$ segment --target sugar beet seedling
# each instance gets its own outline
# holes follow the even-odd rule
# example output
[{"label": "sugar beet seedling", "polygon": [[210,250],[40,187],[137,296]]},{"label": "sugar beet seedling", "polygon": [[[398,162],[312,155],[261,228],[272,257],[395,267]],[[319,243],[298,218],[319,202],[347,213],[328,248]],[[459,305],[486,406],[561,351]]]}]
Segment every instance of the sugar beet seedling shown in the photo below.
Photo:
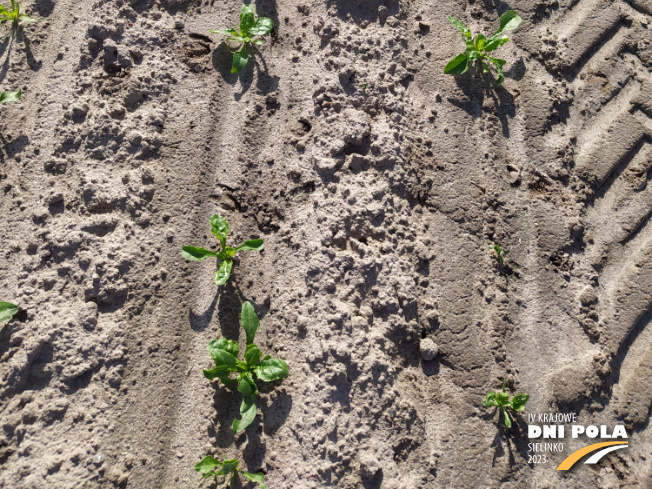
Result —
[{"label": "sugar beet seedling", "polygon": [[503,267],[504,263],[504,259],[505,253],[498,244],[494,244],[492,247],[496,254],[496,257],[499,263],[501,268]]},{"label": "sugar beet seedling", "polygon": [[231,248],[226,245],[226,238],[230,229],[227,220],[216,214],[211,216],[210,221],[212,234],[219,239],[222,249],[219,253],[203,248],[199,248],[191,246],[183,246],[181,254],[186,260],[193,261],[201,261],[210,257],[216,257],[220,262],[218,269],[215,273],[214,279],[217,286],[225,284],[228,280],[230,276],[233,264],[233,256],[240,251],[252,250],[261,251],[264,247],[263,239],[255,239],[246,241],[241,245],[236,248]]},{"label": "sugar beet seedling", "polygon": [[462,33],[462,37],[466,45],[466,51],[460,54],[450,61],[444,69],[445,74],[457,75],[465,73],[469,68],[471,61],[478,60],[482,66],[483,73],[489,73],[489,68],[484,59],[491,61],[495,66],[498,74],[496,81],[499,86],[504,82],[504,77],[502,69],[506,61],[502,59],[493,57],[487,54],[509,41],[509,37],[504,33],[507,31],[513,31],[518,27],[522,20],[514,10],[510,10],[501,15],[500,20],[500,28],[488,39],[482,34],[478,34],[473,40],[471,30],[455,17],[448,16],[448,20]]},{"label": "sugar beet seedling", "polygon": [[31,18],[26,15],[20,13],[20,7],[19,2],[15,2],[14,0],[11,0],[11,9],[8,9],[1,5],[0,6],[0,24],[8,21],[12,21],[12,26],[17,26],[19,21],[28,22],[36,22],[36,20]]},{"label": "sugar beet seedling", "polygon": [[240,13],[239,31],[234,28],[226,30],[211,30],[208,32],[229,35],[228,40],[244,43],[241,49],[233,54],[233,59],[231,73],[239,73],[246,65],[248,61],[247,47],[249,43],[257,44],[261,45],[265,43],[265,39],[253,39],[257,36],[265,36],[269,34],[274,27],[274,23],[272,19],[265,17],[260,17],[255,21],[253,5],[248,5],[244,4]]},{"label": "sugar beet seedling", "polygon": [[[217,366],[212,369],[203,371],[206,378],[210,380],[218,378],[228,387],[237,389],[243,396],[240,411],[241,419],[235,419],[232,426],[234,434],[242,431],[253,422],[256,415],[256,407],[254,401],[258,391],[254,378],[254,373],[259,381],[269,382],[285,378],[289,372],[286,362],[280,359],[273,359],[268,355],[261,359],[262,354],[259,348],[253,343],[254,337],[260,325],[252,304],[247,301],[242,304],[241,325],[246,334],[246,349],[244,355],[245,361],[238,360],[239,347],[237,341],[229,340],[223,338],[211,340],[206,347]],[[237,373],[237,379],[230,378],[231,373]]]},{"label": "sugar beet seedling", "polygon": [[523,411],[525,405],[529,399],[529,394],[520,393],[516,395],[511,399],[505,389],[506,383],[505,379],[503,379],[503,384],[502,391],[490,391],[482,402],[485,408],[498,407],[503,411],[505,427],[511,428],[512,422],[508,413],[508,410],[515,412]]},{"label": "sugar beet seedling", "polygon": [[239,467],[239,461],[235,459],[220,461],[210,456],[207,456],[195,466],[195,470],[203,474],[203,478],[216,477],[223,475],[226,479],[230,473],[231,475],[228,483],[229,487],[233,487],[235,483],[237,474],[238,474],[254,482],[258,483],[260,489],[268,489],[268,485],[264,484],[265,476],[263,473],[251,473],[243,471]]}]

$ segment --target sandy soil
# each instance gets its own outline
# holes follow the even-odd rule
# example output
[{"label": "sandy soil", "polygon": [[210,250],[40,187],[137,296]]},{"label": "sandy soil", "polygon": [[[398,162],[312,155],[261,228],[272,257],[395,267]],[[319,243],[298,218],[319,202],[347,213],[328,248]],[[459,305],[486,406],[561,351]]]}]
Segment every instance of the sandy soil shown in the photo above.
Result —
[{"label": "sandy soil", "polygon": [[[406,0],[254,1],[256,11],[277,23],[271,38],[239,76],[230,74],[230,46],[207,30],[235,25],[241,4],[232,0],[26,0],[21,7],[39,21],[14,31],[3,25],[0,43],[0,89],[24,89],[22,102],[0,106],[0,299],[18,303],[25,310],[0,333],[0,488],[195,488],[201,483],[193,467],[205,454],[239,458],[250,471],[264,470],[271,488],[652,488],[652,325],[652,188],[647,188],[652,162],[652,5],[649,0]],[[262,391],[257,419],[236,438],[230,428],[239,408],[239,395],[206,380],[201,371],[212,364],[204,345],[214,337],[241,339],[237,317],[244,299],[252,302],[261,318],[260,347],[288,361],[291,376]],[[599,464],[559,474],[551,464],[528,464],[526,413],[575,412],[584,423],[627,425],[631,447],[611,454]],[[524,22],[498,54],[507,60],[505,86],[498,88],[480,75],[446,76],[442,68],[463,46],[445,15],[456,15],[476,32],[493,32],[500,12],[516,8]],[[179,255],[182,244],[214,245],[207,220],[212,213],[221,213],[231,224],[233,243],[262,236],[266,251],[240,254],[230,284],[217,290],[211,277],[216,262],[188,263]],[[514,389],[532,395],[524,415],[509,432],[479,402],[505,378]],[[435,342],[440,353],[432,360],[423,360],[419,347]],[[497,242],[507,253],[502,271],[490,246]]]}]

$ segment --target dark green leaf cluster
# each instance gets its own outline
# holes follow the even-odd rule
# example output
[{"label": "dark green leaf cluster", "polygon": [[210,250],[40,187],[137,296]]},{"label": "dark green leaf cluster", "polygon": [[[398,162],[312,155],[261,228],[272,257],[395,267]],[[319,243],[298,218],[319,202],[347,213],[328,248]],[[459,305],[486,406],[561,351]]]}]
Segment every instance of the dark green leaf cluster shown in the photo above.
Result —
[{"label": "dark green leaf cluster", "polygon": [[215,282],[217,286],[225,284],[228,280],[230,276],[233,264],[233,256],[240,251],[252,250],[261,251],[264,247],[263,239],[248,240],[236,248],[231,248],[226,245],[226,238],[230,229],[227,220],[216,214],[211,216],[210,221],[212,234],[219,239],[222,249],[219,253],[203,248],[199,248],[191,246],[183,246],[181,254],[186,260],[193,261],[200,261],[210,257],[216,257],[220,263],[214,277]]},{"label": "dark green leaf cluster", "polygon": [[17,92],[7,91],[0,93],[0,103],[13,102],[20,100],[20,99],[22,95],[22,89]]},{"label": "dark green leaf cluster", "polygon": [[455,75],[465,73],[469,68],[470,62],[477,60],[482,64],[483,73],[489,73],[489,68],[484,59],[490,60],[495,66],[498,74],[496,81],[498,85],[504,83],[504,77],[502,69],[506,61],[502,59],[493,57],[487,54],[509,41],[509,37],[504,33],[507,31],[513,31],[518,27],[522,20],[514,10],[510,10],[501,15],[500,20],[500,27],[492,36],[487,39],[483,34],[478,34],[473,40],[471,30],[460,21],[454,17],[449,16],[448,20],[462,33],[462,37],[466,45],[466,51],[457,56],[448,63],[444,70],[445,73]]},{"label": "dark green leaf cluster", "polygon": [[495,252],[500,265],[502,267],[504,263],[504,257],[505,253],[498,244],[493,244],[492,248]]},{"label": "dark green leaf cluster", "polygon": [[243,4],[240,16],[239,30],[233,28],[226,30],[210,30],[211,33],[227,34],[229,40],[243,43],[241,50],[237,51],[233,54],[233,60],[231,73],[239,73],[246,65],[248,61],[247,46],[250,43],[261,45],[265,43],[265,39],[252,39],[256,36],[265,36],[269,34],[274,27],[274,23],[272,19],[264,17],[260,17],[255,21],[253,5],[249,5]]},{"label": "dark green leaf cluster", "polygon": [[7,302],[0,302],[0,324],[12,318],[19,311],[19,307],[11,303]]},{"label": "dark green leaf cluster", "polygon": [[509,395],[505,390],[505,380],[503,380],[503,384],[502,391],[495,392],[491,391],[488,393],[482,403],[486,408],[498,407],[502,410],[504,417],[504,423],[507,428],[511,427],[512,423],[507,410],[511,410],[515,412],[523,411],[525,405],[529,399],[529,395],[522,393],[517,394],[511,400]]},{"label": "dark green leaf cluster", "polygon": [[[289,372],[286,362],[280,359],[273,359],[268,355],[261,359],[262,354],[259,348],[253,343],[254,337],[259,327],[259,321],[251,303],[247,301],[243,303],[241,317],[241,326],[246,332],[246,349],[244,355],[244,361],[238,360],[239,347],[237,341],[229,340],[223,338],[211,340],[206,347],[216,365],[213,369],[204,370],[205,377],[211,380],[218,378],[228,387],[235,388],[243,395],[240,411],[241,419],[235,419],[232,426],[234,434],[244,430],[254,420],[256,413],[255,397],[259,394],[253,375],[260,381],[269,382],[285,378]],[[236,378],[231,378],[232,373],[238,374]]]},{"label": "dark green leaf cluster", "polygon": [[15,27],[19,21],[30,22],[36,22],[36,20],[31,18],[26,15],[20,13],[20,6],[18,2],[11,0],[11,8],[9,9],[5,8],[4,6],[0,5],[0,24],[8,21],[12,21],[12,23]]},{"label": "dark green leaf cluster", "polygon": [[210,456],[207,456],[195,466],[195,470],[203,474],[203,478],[214,477],[222,475],[226,477],[230,474],[229,485],[233,486],[235,482],[237,474],[259,484],[259,489],[266,489],[269,487],[264,483],[265,477],[263,473],[251,473],[243,471],[239,467],[239,461],[235,459],[219,461]]}]

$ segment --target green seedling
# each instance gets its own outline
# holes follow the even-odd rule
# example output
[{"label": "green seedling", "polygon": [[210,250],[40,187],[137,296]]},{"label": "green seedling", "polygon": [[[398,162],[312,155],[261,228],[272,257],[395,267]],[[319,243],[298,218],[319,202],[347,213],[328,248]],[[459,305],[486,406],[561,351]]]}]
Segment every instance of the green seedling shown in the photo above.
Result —
[{"label": "green seedling", "polygon": [[272,19],[264,17],[260,17],[255,21],[253,5],[248,5],[244,4],[240,15],[239,30],[233,28],[226,30],[210,30],[211,33],[216,33],[228,35],[228,40],[235,41],[243,44],[241,49],[233,54],[233,59],[231,73],[239,73],[246,65],[248,61],[247,47],[249,43],[261,45],[265,43],[265,39],[253,39],[257,36],[265,36],[269,34],[274,27],[274,23]]},{"label": "green seedling", "polygon": [[251,473],[243,471],[239,467],[239,461],[236,459],[219,461],[210,456],[207,456],[195,466],[195,470],[203,474],[203,478],[225,476],[225,481],[229,474],[231,474],[228,483],[229,487],[234,487],[237,475],[238,474],[254,482],[258,483],[260,489],[268,489],[268,485],[264,484],[265,476],[263,473]]},{"label": "green seedling", "polygon": [[501,268],[503,267],[504,263],[504,259],[505,253],[498,244],[493,244],[492,248],[495,252]]},{"label": "green seedling", "polygon": [[[258,318],[251,303],[247,301],[243,303],[241,315],[241,326],[246,334],[246,348],[243,362],[237,359],[239,351],[238,342],[222,338],[210,341],[207,346],[208,351],[215,362],[216,367],[210,370],[204,370],[205,377],[211,380],[216,378],[222,381],[227,387],[236,388],[243,396],[240,411],[241,419],[235,419],[232,426],[234,434],[243,431],[248,425],[252,423],[256,415],[256,406],[254,402],[258,392],[254,377],[263,382],[269,382],[285,378],[289,372],[286,362],[280,359],[273,359],[268,355],[261,359],[262,354],[259,348],[253,343],[254,337],[260,325]],[[237,379],[230,378],[231,373],[237,373]]]},{"label": "green seedling", "polygon": [[466,51],[460,54],[453,59],[445,66],[444,71],[446,74],[457,75],[465,73],[469,68],[470,62],[477,60],[481,63],[482,69],[485,74],[489,72],[488,64],[483,60],[487,59],[495,65],[498,76],[496,79],[498,86],[504,82],[504,77],[502,69],[506,62],[505,60],[493,57],[487,54],[510,40],[505,32],[514,30],[518,27],[522,20],[514,10],[510,10],[501,15],[500,20],[500,28],[488,39],[482,34],[478,34],[473,40],[471,30],[455,17],[448,16],[448,20],[462,33],[462,37],[466,45]]},{"label": "green seedling", "polygon": [[7,302],[0,302],[0,324],[1,324],[10,319],[19,312],[19,307],[11,303]]},{"label": "green seedling", "polygon": [[20,13],[20,6],[18,2],[11,0],[11,9],[8,9],[1,5],[0,6],[0,24],[8,21],[12,21],[13,26],[17,26],[19,21],[28,22],[36,22],[36,20],[31,18],[26,15]]},{"label": "green seedling", "polygon": [[246,241],[236,248],[231,248],[226,245],[226,238],[229,232],[229,226],[226,220],[216,214],[211,216],[210,221],[212,234],[219,239],[222,249],[220,252],[214,252],[203,248],[199,248],[191,246],[183,246],[181,254],[186,260],[193,261],[201,261],[210,257],[216,257],[220,263],[214,277],[215,282],[217,286],[225,284],[230,276],[233,264],[233,256],[240,251],[252,250],[261,251],[264,247],[263,239],[255,239]]},{"label": "green seedling", "polygon": [[20,99],[22,95],[22,90],[21,88],[18,92],[6,91],[0,93],[0,103],[14,102],[20,100]]},{"label": "green seedling", "polygon": [[525,405],[529,399],[529,395],[522,393],[517,394],[511,400],[505,389],[506,382],[503,378],[503,384],[502,391],[495,392],[491,391],[488,393],[482,403],[486,408],[498,407],[502,410],[504,417],[504,423],[507,428],[511,428],[512,422],[508,413],[508,409],[515,412],[523,411]]}]

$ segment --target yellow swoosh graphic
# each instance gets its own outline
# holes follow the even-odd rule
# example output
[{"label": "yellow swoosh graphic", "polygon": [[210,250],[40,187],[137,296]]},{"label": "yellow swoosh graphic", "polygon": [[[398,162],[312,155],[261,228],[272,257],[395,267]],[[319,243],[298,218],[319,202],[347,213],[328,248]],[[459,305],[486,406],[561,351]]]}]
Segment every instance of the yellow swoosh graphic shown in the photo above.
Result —
[{"label": "yellow swoosh graphic", "polygon": [[623,441],[619,441],[615,442],[603,442],[590,445],[578,450],[567,457],[555,470],[568,470],[580,459],[587,454],[600,448],[616,445],[625,445],[629,442]]}]

